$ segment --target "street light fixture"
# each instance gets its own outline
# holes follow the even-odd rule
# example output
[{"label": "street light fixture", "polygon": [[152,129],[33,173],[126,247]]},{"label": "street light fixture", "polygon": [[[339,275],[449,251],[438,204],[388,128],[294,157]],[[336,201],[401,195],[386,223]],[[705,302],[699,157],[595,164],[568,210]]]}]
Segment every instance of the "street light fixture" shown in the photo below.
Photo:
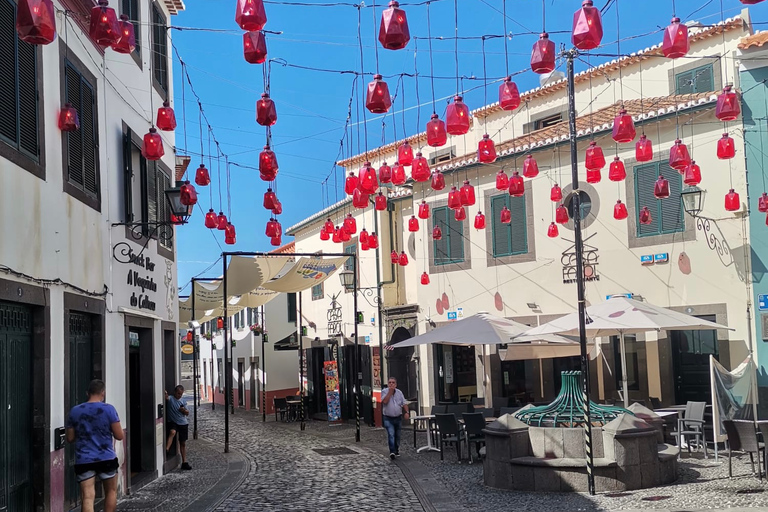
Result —
[{"label": "street light fixture", "polygon": [[680,195],[683,207],[686,213],[695,218],[702,210],[702,199],[703,191],[699,188],[695,186],[690,186],[683,189]]},{"label": "street light fixture", "polygon": [[339,278],[340,276],[341,283],[345,290],[350,291],[354,290],[355,284],[354,274],[350,269],[345,269],[339,273]]},{"label": "street light fixture", "polygon": [[177,186],[165,190],[165,194],[171,209],[171,215],[178,219],[182,224],[187,222],[192,213],[193,209],[193,205],[184,205],[181,201],[181,187]]}]

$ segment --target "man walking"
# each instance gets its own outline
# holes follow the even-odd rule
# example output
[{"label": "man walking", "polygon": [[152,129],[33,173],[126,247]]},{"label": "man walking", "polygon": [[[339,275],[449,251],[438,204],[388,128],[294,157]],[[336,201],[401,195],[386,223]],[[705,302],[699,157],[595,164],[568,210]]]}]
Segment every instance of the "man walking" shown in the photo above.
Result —
[{"label": "man walking", "polygon": [[399,450],[402,425],[402,419],[409,419],[409,415],[408,406],[402,392],[397,387],[397,383],[395,377],[390,377],[388,381],[388,387],[382,390],[382,409],[384,426],[388,434],[388,442],[390,454],[390,459],[393,460],[400,455]]},{"label": "man walking", "polygon": [[188,438],[188,417],[189,413],[186,400],[182,399],[184,391],[184,386],[178,385],[174,390],[173,395],[169,396],[166,391],[167,409],[167,414],[169,434],[166,445],[166,453],[170,450],[175,436],[178,436],[179,443],[182,460],[181,470],[192,470],[191,466],[188,464],[186,454],[186,442]]},{"label": "man walking", "polygon": [[112,405],[104,403],[105,395],[105,383],[100,380],[92,380],[88,388],[88,401],[73,407],[70,412],[66,428],[66,439],[68,443],[75,443],[75,473],[80,486],[82,501],[81,512],[94,512],[95,482],[97,477],[101,480],[105,494],[104,512],[112,512],[116,511],[117,472],[119,465],[114,446],[114,440],[123,441],[124,435],[117,412]]}]

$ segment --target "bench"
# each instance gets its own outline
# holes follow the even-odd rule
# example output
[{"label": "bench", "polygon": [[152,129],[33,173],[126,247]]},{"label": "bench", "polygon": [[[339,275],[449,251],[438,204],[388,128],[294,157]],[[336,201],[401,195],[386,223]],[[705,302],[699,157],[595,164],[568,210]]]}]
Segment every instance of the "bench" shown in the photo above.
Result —
[{"label": "bench", "polygon": [[[544,458],[528,456],[510,459],[512,465],[539,467],[572,468],[581,468],[587,466],[587,460],[582,458]],[[603,457],[594,457],[594,467],[613,467],[617,466],[617,461]]]}]

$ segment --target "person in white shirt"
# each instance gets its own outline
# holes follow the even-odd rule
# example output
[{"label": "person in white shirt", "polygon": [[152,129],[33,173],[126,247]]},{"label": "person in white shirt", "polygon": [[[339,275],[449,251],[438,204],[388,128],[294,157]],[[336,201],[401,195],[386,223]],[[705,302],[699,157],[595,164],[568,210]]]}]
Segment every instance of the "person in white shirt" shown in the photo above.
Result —
[{"label": "person in white shirt", "polygon": [[388,387],[382,390],[382,409],[384,426],[388,434],[388,442],[390,454],[390,459],[393,460],[400,455],[399,450],[402,425],[402,419],[409,419],[409,413],[408,406],[402,392],[397,387],[397,383],[394,377],[388,378]]}]

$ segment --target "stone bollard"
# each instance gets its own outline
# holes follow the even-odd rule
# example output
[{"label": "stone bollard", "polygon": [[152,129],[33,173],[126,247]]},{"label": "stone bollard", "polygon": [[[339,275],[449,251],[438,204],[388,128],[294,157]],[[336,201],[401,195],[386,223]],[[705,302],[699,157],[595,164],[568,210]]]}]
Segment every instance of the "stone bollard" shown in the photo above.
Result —
[{"label": "stone bollard", "polygon": [[513,489],[512,467],[510,461],[513,458],[521,457],[529,455],[529,448],[528,425],[520,421],[510,414],[506,414],[487,426],[483,431],[485,436],[486,446],[486,454],[483,461],[484,484],[490,487],[502,489]]}]

